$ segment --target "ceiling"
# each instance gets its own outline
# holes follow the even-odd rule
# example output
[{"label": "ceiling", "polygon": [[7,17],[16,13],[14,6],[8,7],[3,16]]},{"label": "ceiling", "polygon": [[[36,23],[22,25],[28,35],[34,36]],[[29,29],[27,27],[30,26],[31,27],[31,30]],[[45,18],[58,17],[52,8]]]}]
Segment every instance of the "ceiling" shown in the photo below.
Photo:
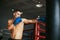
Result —
[{"label": "ceiling", "polygon": [[[9,10],[14,9],[19,9],[23,11],[25,13],[35,13],[31,15],[37,15],[35,14],[39,15],[38,14],[41,16],[45,16],[46,14],[46,0],[0,0],[1,6],[0,7],[2,10],[7,9],[11,9]],[[42,4],[44,6],[40,7],[37,7],[34,5],[38,4],[39,1],[41,5]]]}]

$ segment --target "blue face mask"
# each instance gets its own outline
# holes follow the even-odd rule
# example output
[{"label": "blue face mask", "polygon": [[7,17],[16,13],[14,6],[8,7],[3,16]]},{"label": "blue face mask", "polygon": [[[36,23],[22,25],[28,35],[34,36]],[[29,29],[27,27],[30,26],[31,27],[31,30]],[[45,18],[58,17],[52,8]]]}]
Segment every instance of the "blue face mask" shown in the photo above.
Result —
[{"label": "blue face mask", "polygon": [[14,21],[13,24],[15,25],[21,22],[22,22],[22,18],[21,17],[17,17]]}]

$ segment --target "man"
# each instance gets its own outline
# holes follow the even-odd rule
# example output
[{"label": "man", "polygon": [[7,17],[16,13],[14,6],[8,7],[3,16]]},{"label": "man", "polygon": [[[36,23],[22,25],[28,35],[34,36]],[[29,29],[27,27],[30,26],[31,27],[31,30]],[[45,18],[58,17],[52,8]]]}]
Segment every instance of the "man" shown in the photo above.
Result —
[{"label": "man", "polygon": [[17,10],[13,12],[13,18],[8,20],[8,30],[12,31],[11,32],[11,40],[22,40],[22,37],[24,28],[24,24],[35,23],[38,21],[36,20],[29,20],[25,18],[21,18],[22,12],[21,12],[18,10]]}]

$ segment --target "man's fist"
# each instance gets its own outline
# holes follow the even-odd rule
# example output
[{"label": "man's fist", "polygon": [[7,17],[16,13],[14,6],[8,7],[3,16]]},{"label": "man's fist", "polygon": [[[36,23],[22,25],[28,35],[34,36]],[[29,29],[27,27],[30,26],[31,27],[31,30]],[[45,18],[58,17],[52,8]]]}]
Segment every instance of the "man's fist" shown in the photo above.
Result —
[{"label": "man's fist", "polygon": [[38,17],[37,20],[38,21],[46,22],[46,17]]}]

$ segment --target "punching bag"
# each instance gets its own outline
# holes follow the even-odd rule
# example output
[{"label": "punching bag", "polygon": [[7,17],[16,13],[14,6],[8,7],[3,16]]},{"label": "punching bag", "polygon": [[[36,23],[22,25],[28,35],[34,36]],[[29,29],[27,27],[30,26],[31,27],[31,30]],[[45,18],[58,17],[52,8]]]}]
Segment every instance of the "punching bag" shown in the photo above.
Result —
[{"label": "punching bag", "polygon": [[59,0],[47,0],[47,24],[46,31],[47,29],[46,36],[47,37],[46,40],[59,40]]}]

